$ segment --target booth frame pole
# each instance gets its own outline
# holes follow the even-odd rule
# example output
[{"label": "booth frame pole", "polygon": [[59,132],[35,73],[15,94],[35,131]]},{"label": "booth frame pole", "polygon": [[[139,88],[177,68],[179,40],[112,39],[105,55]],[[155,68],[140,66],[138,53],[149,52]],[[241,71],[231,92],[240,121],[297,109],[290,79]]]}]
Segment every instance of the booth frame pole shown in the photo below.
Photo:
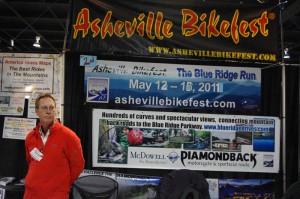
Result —
[{"label": "booth frame pole", "polygon": [[286,188],[286,112],[285,107],[286,103],[285,94],[286,96],[285,85],[285,65],[284,63],[280,66],[282,66],[282,109],[281,122],[282,140],[282,153],[283,161],[282,159],[283,167],[283,191],[285,194]]},{"label": "booth frame pole", "polygon": [[282,165],[283,189],[283,193],[287,192],[286,191],[286,108],[285,110],[286,104],[286,92],[285,88],[286,86],[285,79],[286,79],[284,57],[284,47],[283,26],[282,15],[282,11],[286,2],[281,2],[281,0],[279,0],[278,6],[279,6],[280,27],[281,43],[281,64],[280,62],[281,68],[281,72],[282,76],[281,85],[282,98],[281,109],[281,116],[280,120],[281,122],[282,142]]}]

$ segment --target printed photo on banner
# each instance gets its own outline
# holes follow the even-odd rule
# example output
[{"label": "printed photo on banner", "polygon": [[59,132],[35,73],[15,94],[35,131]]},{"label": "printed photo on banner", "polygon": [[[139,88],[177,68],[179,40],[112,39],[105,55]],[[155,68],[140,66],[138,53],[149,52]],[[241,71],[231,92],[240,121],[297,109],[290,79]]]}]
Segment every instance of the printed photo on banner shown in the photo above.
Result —
[{"label": "printed photo on banner", "polygon": [[10,115],[19,116],[23,115],[24,111],[25,101],[24,94],[18,93],[5,92],[1,92],[0,95],[0,115]]},{"label": "printed photo on banner", "polygon": [[[256,151],[273,152],[274,152],[275,148],[275,129],[271,127],[268,132],[262,131],[254,132],[253,135],[253,150]],[[263,123],[267,123],[265,121],[258,119],[255,121],[261,121],[260,123],[265,122]],[[275,122],[271,120],[270,119],[269,123]],[[262,124],[261,127],[263,126]]]},{"label": "printed photo on banner", "polygon": [[209,131],[193,130],[195,131],[194,136],[194,142],[190,143],[185,143],[183,144],[183,148],[187,150],[191,149],[196,150],[210,150],[211,148],[211,132]]},{"label": "printed photo on banner", "polygon": [[219,197],[217,197],[221,199],[224,198],[248,198],[250,195],[252,198],[256,198],[273,199],[274,197],[274,187],[275,180],[271,179],[219,179]]},{"label": "printed photo on banner", "polygon": [[240,145],[236,143],[236,132],[220,132],[216,131],[215,133],[213,130],[212,135],[212,149],[215,151],[241,151],[241,147]]},{"label": "printed photo on banner", "polygon": [[0,107],[9,107],[10,105],[10,96],[0,96]]},{"label": "printed photo on banner", "polygon": [[108,103],[109,99],[109,78],[93,77],[89,77],[87,80],[87,102],[106,103]]}]

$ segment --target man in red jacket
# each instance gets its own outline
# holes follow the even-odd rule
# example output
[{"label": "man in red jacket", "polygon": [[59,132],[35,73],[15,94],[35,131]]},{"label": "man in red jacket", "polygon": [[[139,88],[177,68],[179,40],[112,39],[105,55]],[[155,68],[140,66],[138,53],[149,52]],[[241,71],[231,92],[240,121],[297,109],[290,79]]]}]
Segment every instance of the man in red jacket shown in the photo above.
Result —
[{"label": "man in red jacket", "polygon": [[54,97],[49,93],[41,93],[37,98],[35,104],[35,109],[40,121],[38,125],[28,134],[25,141],[26,153],[26,158],[29,166],[27,174],[25,178],[25,190],[24,199],[68,199],[69,197],[70,187],[83,170],[85,162],[82,151],[80,140],[76,134],[73,131],[61,124],[55,119],[56,111],[56,103]]}]

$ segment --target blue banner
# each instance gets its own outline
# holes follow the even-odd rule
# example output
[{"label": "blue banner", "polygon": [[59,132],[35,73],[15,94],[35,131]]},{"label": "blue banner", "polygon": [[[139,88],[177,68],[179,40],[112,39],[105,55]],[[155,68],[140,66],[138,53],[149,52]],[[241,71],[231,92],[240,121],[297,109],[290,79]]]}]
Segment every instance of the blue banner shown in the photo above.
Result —
[{"label": "blue banner", "polygon": [[206,110],[245,110],[258,111],[260,107],[261,77],[261,70],[257,68],[207,66],[199,65],[183,65],[160,63],[133,62],[119,61],[97,60],[97,65],[94,67],[85,67],[85,83],[86,101],[90,103],[107,103],[114,105],[128,107],[163,108],[193,109]]}]

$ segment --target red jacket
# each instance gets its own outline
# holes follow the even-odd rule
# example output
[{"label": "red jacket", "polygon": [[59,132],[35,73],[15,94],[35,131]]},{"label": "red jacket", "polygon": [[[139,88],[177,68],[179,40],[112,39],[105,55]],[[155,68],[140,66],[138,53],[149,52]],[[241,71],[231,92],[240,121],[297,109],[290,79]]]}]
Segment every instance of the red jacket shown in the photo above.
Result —
[{"label": "red jacket", "polygon": [[[84,160],[80,140],[73,131],[56,121],[54,125],[50,129],[50,133],[47,141],[44,147],[43,143],[40,134],[39,135],[40,123],[27,135],[25,143],[26,151],[26,158],[29,166],[27,174],[25,178],[25,190],[24,199],[68,199],[69,197],[70,187],[83,170],[85,161]],[[42,149],[43,157],[39,162],[31,157],[30,152],[33,148]]]}]

